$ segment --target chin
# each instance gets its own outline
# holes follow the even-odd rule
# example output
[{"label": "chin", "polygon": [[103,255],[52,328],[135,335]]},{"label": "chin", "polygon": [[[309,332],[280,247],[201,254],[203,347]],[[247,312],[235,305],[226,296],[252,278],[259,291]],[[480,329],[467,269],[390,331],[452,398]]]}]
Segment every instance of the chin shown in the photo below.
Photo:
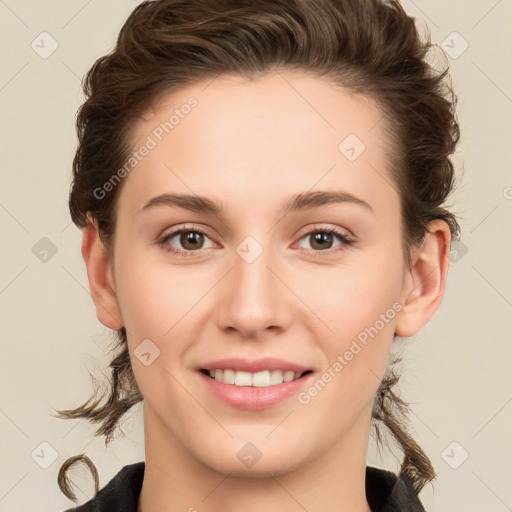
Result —
[{"label": "chin", "polygon": [[207,460],[198,460],[214,471],[223,474],[238,478],[249,478],[260,479],[269,478],[269,474],[276,477],[284,475],[308,463],[306,454],[298,453],[297,448],[291,446],[285,449],[282,445],[278,448],[267,449],[263,448],[259,451],[256,447],[258,442],[253,443],[248,442],[242,444],[234,450],[235,457],[228,456],[229,452],[233,453],[230,447],[226,449],[218,447],[214,450],[206,452],[211,453],[217,452],[220,456]]}]

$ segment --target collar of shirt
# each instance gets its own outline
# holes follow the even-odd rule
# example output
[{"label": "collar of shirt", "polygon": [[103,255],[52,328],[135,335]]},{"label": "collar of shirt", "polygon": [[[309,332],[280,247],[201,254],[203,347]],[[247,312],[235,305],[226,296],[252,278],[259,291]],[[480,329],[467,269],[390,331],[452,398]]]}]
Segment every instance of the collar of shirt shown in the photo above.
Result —
[{"label": "collar of shirt", "polygon": [[[411,484],[408,479],[399,477],[393,472],[371,466],[366,466],[366,474],[365,487],[367,500],[372,512],[426,512]],[[142,488],[145,466],[145,461],[124,466],[91,500],[80,506],[69,509],[63,512],[137,512],[138,500]]]}]

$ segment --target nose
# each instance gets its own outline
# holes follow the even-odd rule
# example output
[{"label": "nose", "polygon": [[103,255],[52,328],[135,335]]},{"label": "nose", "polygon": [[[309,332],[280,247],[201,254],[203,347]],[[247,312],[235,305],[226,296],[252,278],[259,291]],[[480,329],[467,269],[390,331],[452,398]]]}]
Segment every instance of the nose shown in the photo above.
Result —
[{"label": "nose", "polygon": [[293,317],[293,305],[291,301],[290,292],[284,284],[277,268],[268,251],[264,251],[255,261],[249,262],[235,252],[233,256],[233,267],[219,287],[216,316],[219,329],[236,331],[245,339],[256,339],[266,336],[272,332],[277,333],[287,329]]}]

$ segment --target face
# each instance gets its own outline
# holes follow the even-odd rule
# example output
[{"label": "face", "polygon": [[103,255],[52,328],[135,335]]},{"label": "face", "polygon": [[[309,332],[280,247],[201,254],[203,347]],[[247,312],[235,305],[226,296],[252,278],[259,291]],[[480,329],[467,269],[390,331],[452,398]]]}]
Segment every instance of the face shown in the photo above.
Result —
[{"label": "face", "polygon": [[[281,72],[250,81],[228,76],[188,87],[165,97],[135,126],[133,148],[149,147],[126,178],[119,196],[113,279],[119,310],[126,328],[134,373],[144,399],[145,434],[159,440],[161,450],[185,453],[192,461],[218,471],[245,474],[288,472],[335,450],[348,454],[352,446],[366,447],[373,400],[388,361],[398,311],[405,300],[399,196],[393,187],[386,156],[386,130],[381,111],[370,99],[306,74]],[[252,468],[247,455],[258,457],[262,456]]]}]

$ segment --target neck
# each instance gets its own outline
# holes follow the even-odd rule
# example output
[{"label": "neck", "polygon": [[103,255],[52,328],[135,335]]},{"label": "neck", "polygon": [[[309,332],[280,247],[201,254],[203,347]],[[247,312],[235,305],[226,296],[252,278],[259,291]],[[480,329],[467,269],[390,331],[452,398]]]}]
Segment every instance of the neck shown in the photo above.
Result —
[{"label": "neck", "polygon": [[200,460],[185,448],[157,418],[145,403],[144,411],[146,463],[143,484],[138,504],[138,512],[149,512],[155,510],[162,512],[214,512],[220,510],[224,512],[238,512],[242,502],[244,512],[295,512],[302,509],[311,512],[329,511],[344,512],[372,512],[366,500],[365,487],[366,458],[370,418],[366,413],[335,446],[330,446],[318,456],[296,468],[287,467],[286,463],[252,476],[226,471],[219,471]]}]

